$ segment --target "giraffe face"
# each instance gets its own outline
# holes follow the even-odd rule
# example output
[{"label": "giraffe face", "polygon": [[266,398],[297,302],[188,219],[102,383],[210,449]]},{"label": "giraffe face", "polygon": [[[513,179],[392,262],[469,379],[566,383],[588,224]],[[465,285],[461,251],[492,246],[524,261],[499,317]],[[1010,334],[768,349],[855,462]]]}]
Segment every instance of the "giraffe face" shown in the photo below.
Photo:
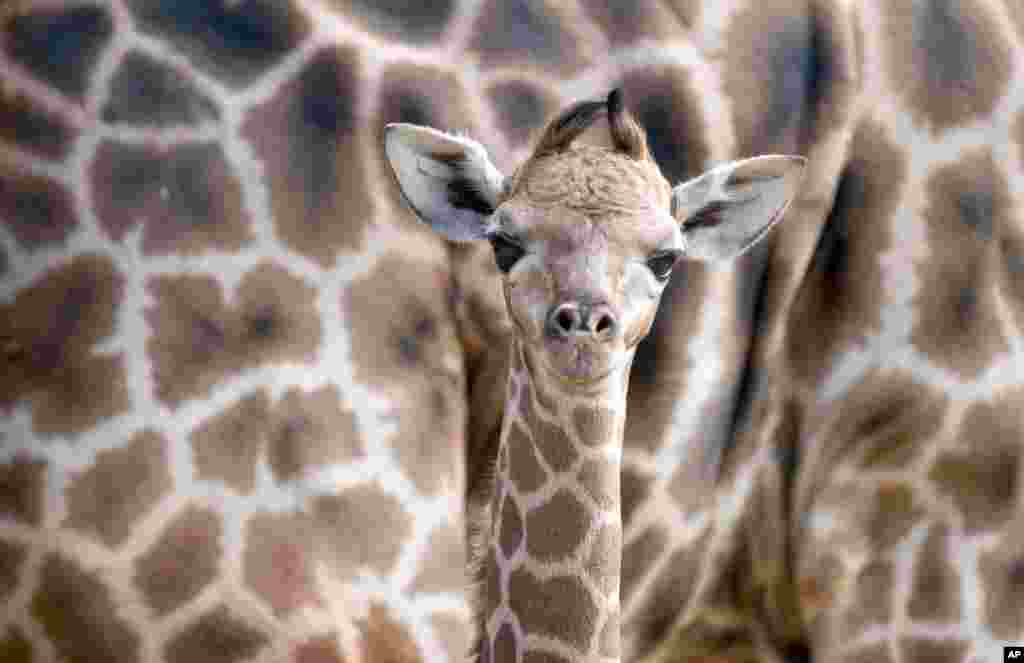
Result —
[{"label": "giraffe face", "polygon": [[622,370],[628,363],[634,348],[649,332],[662,292],[685,248],[680,226],[670,214],[670,188],[653,164],[592,147],[581,148],[528,163],[528,172],[518,174],[514,188],[488,221],[492,229],[488,235],[502,279],[506,303],[516,336],[546,377],[577,385],[592,384]]},{"label": "giraffe face", "polygon": [[[622,107],[621,95],[613,91],[606,101],[579,102],[553,119],[540,137],[533,154],[508,179],[491,163],[484,146],[470,139],[408,124],[387,125],[384,147],[403,196],[420,219],[454,242],[485,240],[492,244],[503,281],[506,304],[519,341],[536,368],[568,384],[592,384],[627,366],[637,343],[648,333],[669,273],[679,257],[718,262],[734,259],[763,238],[796,194],[805,162],[801,157],[763,156],[725,164],[672,189],[651,157],[643,130]],[[572,142],[601,116],[607,117],[613,148]]]}]

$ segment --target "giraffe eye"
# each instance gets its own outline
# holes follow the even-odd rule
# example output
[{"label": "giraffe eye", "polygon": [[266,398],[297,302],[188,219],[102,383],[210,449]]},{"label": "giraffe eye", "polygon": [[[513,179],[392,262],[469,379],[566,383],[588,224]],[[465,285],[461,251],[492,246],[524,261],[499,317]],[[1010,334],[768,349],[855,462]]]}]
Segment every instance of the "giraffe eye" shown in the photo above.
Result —
[{"label": "giraffe eye", "polygon": [[647,265],[657,280],[662,281],[666,281],[670,275],[673,268],[682,253],[674,250],[658,251],[650,256],[647,261]]},{"label": "giraffe eye", "polygon": [[494,251],[496,264],[501,272],[505,273],[509,272],[512,268],[526,253],[517,240],[504,233],[498,233],[488,238]]}]

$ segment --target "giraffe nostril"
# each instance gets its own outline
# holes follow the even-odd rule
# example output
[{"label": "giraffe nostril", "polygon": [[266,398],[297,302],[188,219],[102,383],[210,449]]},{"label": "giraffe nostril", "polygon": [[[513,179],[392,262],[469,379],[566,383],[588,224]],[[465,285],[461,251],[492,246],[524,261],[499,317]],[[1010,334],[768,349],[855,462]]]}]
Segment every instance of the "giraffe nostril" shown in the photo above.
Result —
[{"label": "giraffe nostril", "polygon": [[562,337],[579,335],[590,336],[600,340],[606,340],[617,332],[618,324],[613,311],[605,304],[592,305],[587,303],[568,302],[560,305],[549,313],[547,323],[548,333]]},{"label": "giraffe nostril", "polygon": [[613,312],[610,307],[604,304],[599,304],[590,310],[588,321],[589,330],[596,336],[602,339],[606,339],[614,335],[617,330],[617,321]]}]

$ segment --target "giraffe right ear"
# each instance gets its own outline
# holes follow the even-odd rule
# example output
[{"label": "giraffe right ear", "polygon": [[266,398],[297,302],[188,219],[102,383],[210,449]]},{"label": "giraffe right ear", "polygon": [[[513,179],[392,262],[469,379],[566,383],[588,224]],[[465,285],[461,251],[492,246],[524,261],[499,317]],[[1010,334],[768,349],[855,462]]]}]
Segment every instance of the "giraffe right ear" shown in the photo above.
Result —
[{"label": "giraffe right ear", "polygon": [[680,223],[688,257],[706,261],[725,261],[734,259],[759,242],[779,220],[798,192],[807,160],[800,156],[765,155],[727,163],[675,187],[672,192],[672,214]]},{"label": "giraffe right ear", "polygon": [[469,241],[487,238],[488,220],[497,205],[504,178],[490,160],[484,147],[478,142],[425,127],[401,123],[386,125],[384,134],[385,152],[405,200],[421,220],[452,241]]}]

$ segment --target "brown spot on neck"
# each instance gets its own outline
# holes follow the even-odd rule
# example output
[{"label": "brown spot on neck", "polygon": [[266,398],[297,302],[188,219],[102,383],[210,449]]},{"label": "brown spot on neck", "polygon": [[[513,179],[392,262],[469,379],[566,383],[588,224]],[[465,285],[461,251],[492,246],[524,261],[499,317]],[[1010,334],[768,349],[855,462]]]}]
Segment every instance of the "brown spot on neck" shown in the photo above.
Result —
[{"label": "brown spot on neck", "polygon": [[581,651],[587,651],[595,631],[600,610],[594,597],[578,577],[566,576],[555,576],[546,580],[540,580],[524,569],[514,570],[509,579],[509,607],[518,618],[527,636],[532,634],[556,638]]},{"label": "brown spot on neck", "polygon": [[595,525],[595,517],[569,490],[558,490],[547,502],[526,514],[525,527],[527,552],[536,559],[543,561],[562,561],[577,554],[587,534]]},{"label": "brown spot on neck", "polygon": [[510,425],[510,430],[503,450],[508,454],[509,462],[509,477],[518,490],[525,493],[537,490],[548,480],[547,474],[539,462],[536,455],[535,446],[518,422],[513,421]]},{"label": "brown spot on neck", "polygon": [[517,645],[514,633],[511,626],[505,622],[500,628],[494,640],[493,646],[494,654],[494,663],[512,663],[517,661]]},{"label": "brown spot on neck", "polygon": [[533,388],[528,382],[521,391],[520,404],[522,416],[520,420],[534,442],[537,449],[553,472],[566,472],[579,456],[570,437],[561,427],[547,420],[540,415],[533,395]]},{"label": "brown spot on neck", "polygon": [[580,442],[585,445],[595,447],[609,443],[616,442],[615,437],[621,430],[616,413],[609,408],[598,405],[592,406],[578,406],[573,411],[573,419]]},{"label": "brown spot on neck", "polygon": [[550,652],[534,650],[534,651],[527,651],[522,660],[522,663],[569,663],[571,662],[559,655]]}]

